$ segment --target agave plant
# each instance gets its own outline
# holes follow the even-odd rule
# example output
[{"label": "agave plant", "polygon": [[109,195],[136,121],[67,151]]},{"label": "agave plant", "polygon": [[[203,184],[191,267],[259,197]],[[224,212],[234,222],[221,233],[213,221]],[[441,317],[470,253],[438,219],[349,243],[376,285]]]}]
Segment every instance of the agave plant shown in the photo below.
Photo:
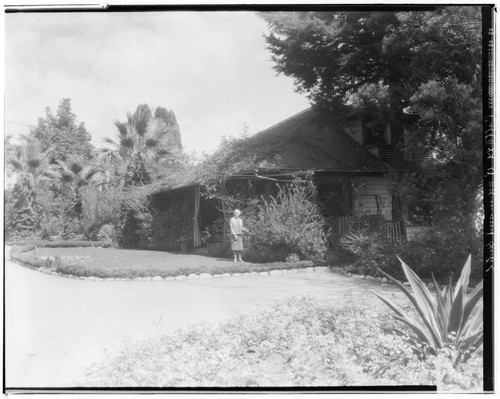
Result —
[{"label": "agave plant", "polygon": [[[480,347],[483,340],[483,310],[481,306],[474,314],[474,309],[481,299],[483,292],[483,281],[479,283],[467,297],[466,293],[471,269],[471,256],[469,255],[454,290],[451,284],[441,290],[433,277],[436,292],[435,299],[420,278],[399,258],[405,275],[411,287],[412,292],[400,282],[390,276],[386,272],[381,271],[397,285],[410,301],[420,318],[418,318],[406,313],[391,301],[374,292],[372,292],[394,311],[396,319],[407,325],[416,335],[418,342],[427,344],[432,353],[436,354],[438,349],[449,344],[453,344],[457,350],[459,355],[457,361],[461,356],[464,360]],[[404,332],[394,328],[395,333],[401,334]]]}]

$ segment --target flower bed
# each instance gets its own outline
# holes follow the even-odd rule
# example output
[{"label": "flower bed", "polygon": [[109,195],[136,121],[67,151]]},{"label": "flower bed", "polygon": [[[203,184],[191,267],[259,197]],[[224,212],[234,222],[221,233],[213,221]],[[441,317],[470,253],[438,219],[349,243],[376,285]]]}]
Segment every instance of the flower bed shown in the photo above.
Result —
[{"label": "flower bed", "polygon": [[408,336],[395,335],[382,328],[394,323],[386,311],[371,298],[353,298],[341,307],[309,298],[293,298],[273,305],[258,314],[247,314],[233,318],[217,326],[203,324],[126,346],[120,353],[110,357],[102,364],[92,365],[88,372],[86,384],[91,386],[160,387],[259,387],[366,386],[437,385],[438,390],[478,391],[482,389],[482,353],[478,353],[466,363],[453,366],[453,348],[445,348],[436,355],[418,356],[408,343]]}]

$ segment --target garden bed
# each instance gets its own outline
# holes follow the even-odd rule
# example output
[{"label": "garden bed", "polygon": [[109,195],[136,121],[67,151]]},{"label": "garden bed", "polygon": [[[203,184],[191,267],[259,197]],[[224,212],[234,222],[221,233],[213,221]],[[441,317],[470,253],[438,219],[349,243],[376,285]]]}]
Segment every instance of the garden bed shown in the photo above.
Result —
[{"label": "garden bed", "polygon": [[[445,348],[436,355],[421,357],[413,351],[407,337],[389,333],[383,327],[393,324],[390,314],[371,297],[350,299],[342,307],[310,298],[293,298],[276,304],[258,313],[239,316],[217,326],[202,325],[128,345],[118,354],[108,357],[105,363],[90,366],[86,383],[92,386],[131,387],[315,387],[374,386],[401,386],[436,385],[438,390],[478,391],[482,389],[482,352],[476,354],[467,362],[453,366],[453,348]],[[407,307],[407,302],[399,302],[400,306]]]},{"label": "garden bed", "polygon": [[[158,277],[165,278],[194,275],[215,275],[251,273],[259,273],[277,270],[281,271],[295,269],[312,269],[313,263],[309,261],[289,262],[280,262],[261,264],[233,262],[229,259],[217,259],[205,256],[177,254],[158,251],[132,250],[96,247],[48,247],[36,248],[33,244],[15,249],[11,253],[11,258],[29,267],[60,274],[78,277],[113,278],[131,279],[140,278],[153,278]],[[327,266],[321,268],[326,270]]]}]

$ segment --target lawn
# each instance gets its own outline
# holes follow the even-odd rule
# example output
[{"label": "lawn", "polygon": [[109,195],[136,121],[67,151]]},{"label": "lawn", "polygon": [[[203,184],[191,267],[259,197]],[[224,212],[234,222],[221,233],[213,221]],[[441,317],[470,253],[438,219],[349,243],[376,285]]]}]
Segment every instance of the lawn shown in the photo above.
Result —
[{"label": "lawn", "polygon": [[265,264],[235,263],[231,260],[191,254],[180,254],[157,251],[135,250],[92,247],[56,248],[45,247],[22,253],[16,260],[35,267],[46,266],[60,273],[82,276],[91,276],[103,278],[123,278],[152,277],[159,276],[164,278],[173,276],[205,273],[212,274],[258,272],[272,270],[304,268],[313,266],[310,261],[292,262],[282,262]]}]

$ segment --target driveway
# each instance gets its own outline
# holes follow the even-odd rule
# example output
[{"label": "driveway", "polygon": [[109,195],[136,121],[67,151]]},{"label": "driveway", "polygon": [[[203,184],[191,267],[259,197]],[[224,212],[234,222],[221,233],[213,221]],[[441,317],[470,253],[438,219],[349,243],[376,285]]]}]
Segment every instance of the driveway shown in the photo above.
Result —
[{"label": "driveway", "polygon": [[271,276],[253,276],[212,279],[173,281],[95,281],[71,279],[41,273],[5,260],[5,284],[6,388],[61,387],[82,386],[81,379],[86,368],[92,363],[102,360],[106,354],[119,350],[127,340],[138,340],[150,337],[162,332],[168,333],[200,321],[219,322],[234,314],[252,312],[269,302],[297,295],[311,295],[337,303],[345,300],[345,294],[350,292],[354,295],[371,295],[367,290],[372,289],[389,295],[397,290],[391,285],[377,286],[372,282],[343,276],[329,272],[300,273]]}]

